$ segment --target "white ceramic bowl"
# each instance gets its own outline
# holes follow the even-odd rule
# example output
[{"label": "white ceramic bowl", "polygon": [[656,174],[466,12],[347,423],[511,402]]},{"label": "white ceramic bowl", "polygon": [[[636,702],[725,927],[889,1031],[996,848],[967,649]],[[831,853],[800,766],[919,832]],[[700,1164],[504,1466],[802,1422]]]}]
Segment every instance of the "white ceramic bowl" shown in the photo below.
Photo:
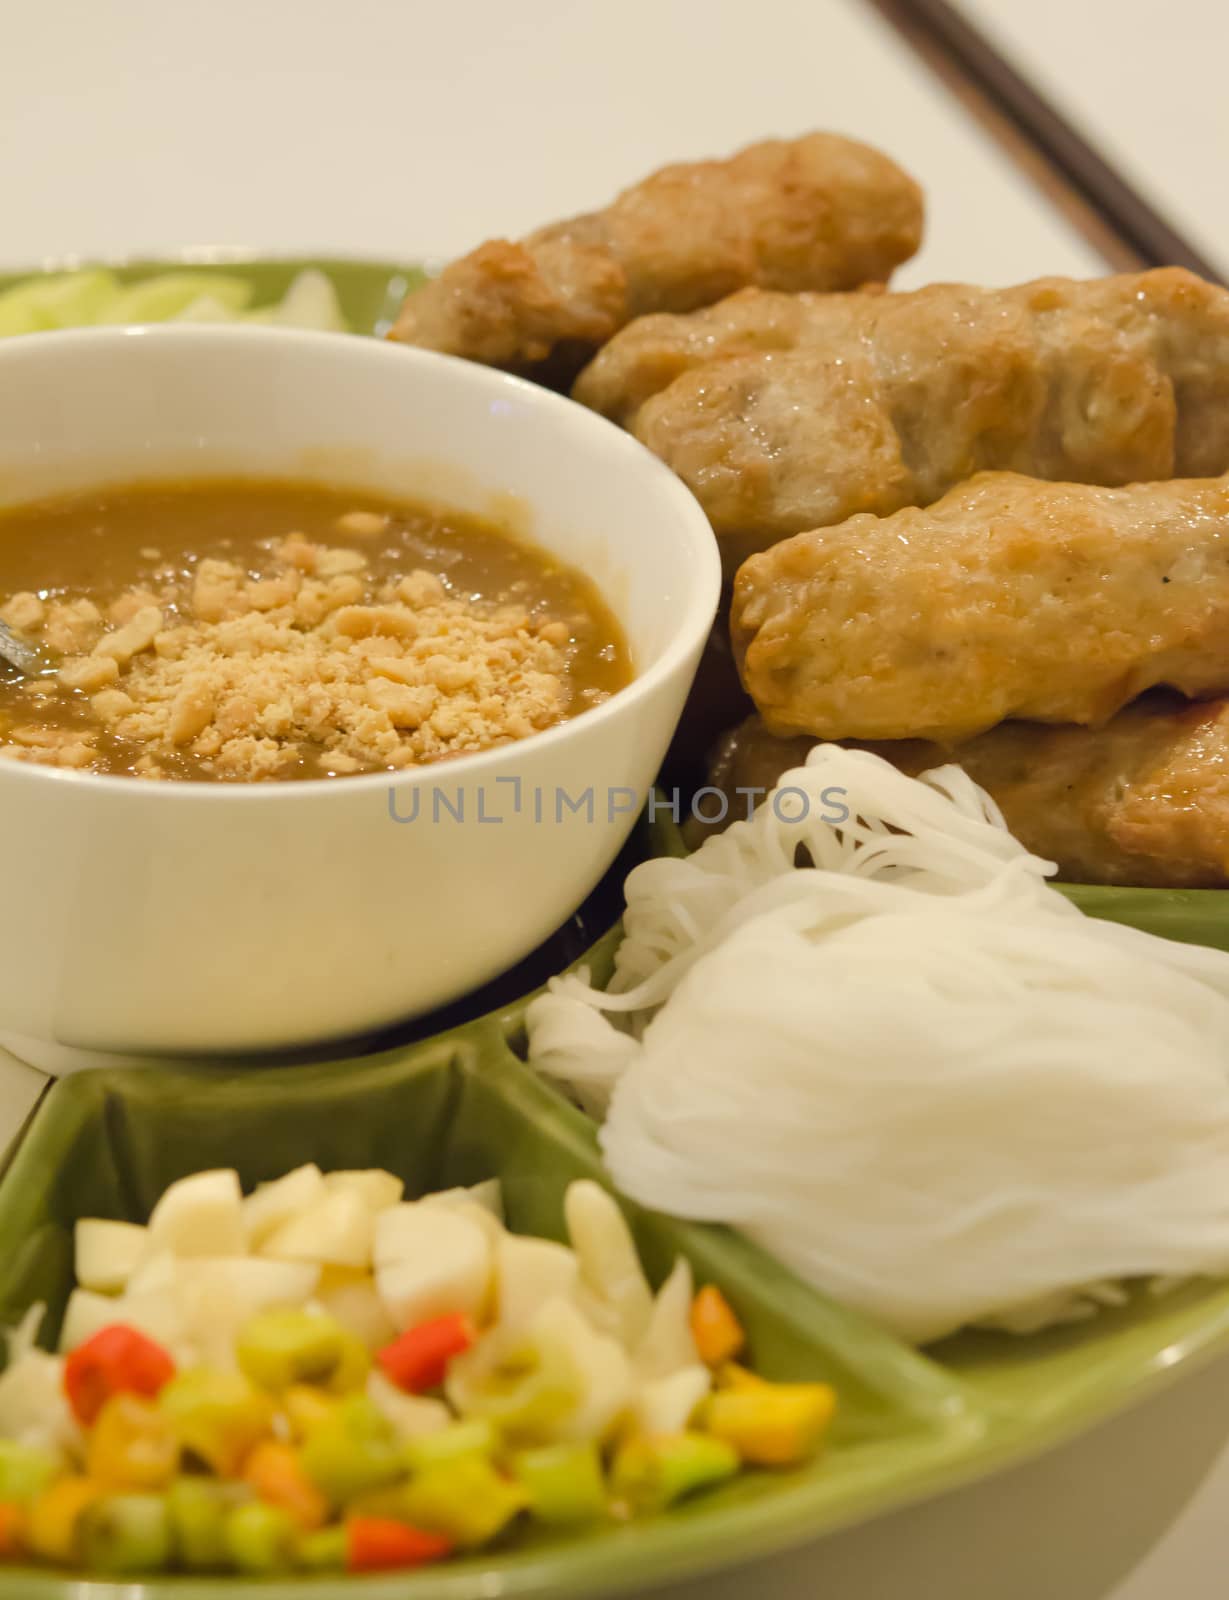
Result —
[{"label": "white ceramic bowl", "polygon": [[428,494],[477,513],[519,507],[529,536],[593,577],[624,625],[635,657],[636,681],[591,713],[517,744],[406,773],[287,784],[150,783],[0,763],[0,1039],[34,1061],[55,1065],[55,1048],[128,1053],[246,1052],[288,1048],[371,1030],[451,1001],[521,959],[568,916],[611,864],[660,765],[716,608],[720,579],[715,543],[696,501],[651,454],[606,421],[533,386],[472,364],[364,339],[261,329],[159,328],[45,334],[0,343],[0,505],[108,483],[232,474],[287,476],[414,497]]}]

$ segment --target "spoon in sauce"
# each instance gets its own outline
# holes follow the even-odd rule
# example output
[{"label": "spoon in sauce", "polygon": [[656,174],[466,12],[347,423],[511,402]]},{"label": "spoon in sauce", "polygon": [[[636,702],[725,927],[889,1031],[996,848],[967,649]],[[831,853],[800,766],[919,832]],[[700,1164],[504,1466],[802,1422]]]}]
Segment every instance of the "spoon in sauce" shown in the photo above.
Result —
[{"label": "spoon in sauce", "polygon": [[4,623],[0,620],[0,658],[26,676],[39,676],[50,670],[49,665],[38,648],[22,640]]}]

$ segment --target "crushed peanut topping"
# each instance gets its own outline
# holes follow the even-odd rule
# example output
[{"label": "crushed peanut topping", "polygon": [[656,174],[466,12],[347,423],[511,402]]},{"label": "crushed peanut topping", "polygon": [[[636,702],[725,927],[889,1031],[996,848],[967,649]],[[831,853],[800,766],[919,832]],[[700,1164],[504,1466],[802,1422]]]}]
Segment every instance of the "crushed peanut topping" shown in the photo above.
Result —
[{"label": "crushed peanut topping", "polygon": [[391,500],[309,482],[237,478],[119,486],[0,511],[0,617],[55,668],[30,679],[0,661],[0,758],[91,772],[174,780],[256,781],[330,777],[426,764],[523,738],[595,706],[631,680],[631,665],[619,625],[586,577],[493,521],[428,502]]},{"label": "crushed peanut topping", "polygon": [[[180,777],[185,754],[209,777],[251,781],[287,776],[307,758],[319,774],[402,768],[526,737],[595,702],[592,693],[576,706],[567,680],[569,623],[555,616],[530,616],[524,605],[455,594],[434,573],[417,569],[399,577],[373,576],[361,551],[318,543],[294,532],[268,548],[264,569],[255,575],[236,562],[206,557],[154,587],[133,588],[114,598],[103,613],[90,599],[41,601],[34,593],[16,593],[0,610],[7,623],[63,655],[55,680],[38,684],[28,720],[0,727],[0,756],[81,769],[96,765],[101,734],[138,748],[129,770],[153,778]],[[41,725],[36,707],[53,693],[87,697],[94,728]],[[353,515],[351,532],[367,537],[380,530]]]}]

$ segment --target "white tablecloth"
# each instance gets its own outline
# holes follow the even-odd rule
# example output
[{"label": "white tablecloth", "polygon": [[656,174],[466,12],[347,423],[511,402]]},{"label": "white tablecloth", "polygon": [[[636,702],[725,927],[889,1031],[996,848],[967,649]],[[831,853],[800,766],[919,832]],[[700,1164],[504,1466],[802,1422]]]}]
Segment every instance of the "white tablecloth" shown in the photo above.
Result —
[{"label": "white tablecloth", "polygon": [[215,0],[208,5],[160,0],[0,0],[0,196],[0,254],[14,261],[75,252],[119,253],[197,243],[399,254],[450,252],[596,204],[664,160],[724,152],[753,138],[827,126],[881,143],[927,185],[931,219],[925,252],[907,272],[914,283],[938,277],[1004,282],[1039,273],[1096,270],[1093,253],[971,125],[891,34],[853,0],[626,0],[599,6],[591,0],[345,0]]},{"label": "white tablecloth", "polygon": [[[754,137],[826,125],[877,141],[908,165],[928,187],[931,217],[925,250],[900,281],[957,278],[996,283],[1048,272],[1095,273],[1098,260],[878,21],[848,0],[624,0],[600,7],[589,0],[346,0],[176,0],[0,0],[0,258],[15,265],[65,253],[113,254],[202,243],[385,254],[444,253],[596,203],[662,160],[724,151]],[[740,1600],[751,1591],[780,1600],[931,1600],[1220,1600],[1229,1550],[1229,1363],[1034,1465],[772,1563],[672,1591],[676,1600]],[[0,1074],[0,1132],[18,1125],[38,1083],[11,1068]],[[1156,12],[1176,39],[1186,0]],[[1160,113],[1153,102],[1140,119],[1139,140],[1152,139]],[[1078,84],[1092,64],[1085,50],[1071,68]],[[1078,7],[1049,6],[1064,27]],[[1202,66],[1219,73],[1220,56],[1207,51]],[[1022,31],[1036,8],[1019,7]]]},{"label": "white tablecloth", "polygon": [[1229,99],[1225,92],[1225,63],[1229,53],[1229,8],[1220,0],[1177,0],[1171,5],[1151,0],[1027,0],[961,0],[967,13],[1006,52],[1158,210],[1224,275],[1229,274],[1229,183]]}]

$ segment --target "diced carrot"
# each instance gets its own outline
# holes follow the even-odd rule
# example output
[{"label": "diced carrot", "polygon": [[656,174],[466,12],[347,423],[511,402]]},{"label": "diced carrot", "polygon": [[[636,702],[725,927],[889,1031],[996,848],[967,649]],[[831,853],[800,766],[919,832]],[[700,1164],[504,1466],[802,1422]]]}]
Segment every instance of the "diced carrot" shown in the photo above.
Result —
[{"label": "diced carrot", "polygon": [[346,1520],[347,1546],[347,1570],[351,1572],[370,1572],[408,1569],[439,1560],[447,1556],[453,1546],[441,1535],[429,1533],[392,1519],[368,1517],[351,1517]]},{"label": "diced carrot", "polygon": [[451,1314],[414,1326],[377,1353],[377,1361],[389,1379],[401,1389],[413,1393],[421,1393],[439,1386],[444,1380],[449,1360],[470,1348],[476,1335],[472,1322],[464,1314]]},{"label": "diced carrot", "polygon": [[0,1503],[0,1560],[11,1560],[23,1554],[22,1538],[25,1526],[25,1516],[23,1508],[15,1503]]},{"label": "diced carrot", "polygon": [[115,1394],[126,1392],[152,1397],[176,1374],[174,1361],[165,1349],[135,1328],[121,1322],[106,1326],[70,1353],[65,1360],[63,1381],[66,1395],[77,1419],[87,1427],[93,1423],[104,1403]]},{"label": "diced carrot", "polygon": [[329,1509],[328,1502],[306,1473],[294,1448],[285,1442],[269,1439],[258,1443],[249,1454],[244,1465],[243,1477],[255,1490],[260,1499],[287,1512],[301,1529],[309,1533],[323,1526],[328,1519]]},{"label": "diced carrot", "polygon": [[737,1356],[746,1343],[743,1328],[720,1290],[715,1285],[707,1285],[699,1290],[693,1301],[691,1312],[691,1330],[701,1359],[710,1367],[717,1367]]}]

